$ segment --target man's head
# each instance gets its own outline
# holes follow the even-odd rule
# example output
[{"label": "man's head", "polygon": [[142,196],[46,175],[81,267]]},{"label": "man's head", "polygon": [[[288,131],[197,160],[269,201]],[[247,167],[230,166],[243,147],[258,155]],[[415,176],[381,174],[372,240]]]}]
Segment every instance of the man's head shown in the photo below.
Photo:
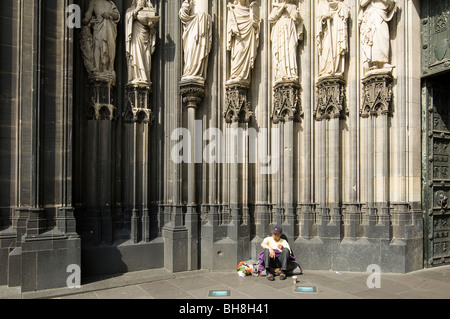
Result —
[{"label": "man's head", "polygon": [[279,240],[282,234],[282,228],[279,226],[275,226],[272,230],[272,237],[277,241]]}]

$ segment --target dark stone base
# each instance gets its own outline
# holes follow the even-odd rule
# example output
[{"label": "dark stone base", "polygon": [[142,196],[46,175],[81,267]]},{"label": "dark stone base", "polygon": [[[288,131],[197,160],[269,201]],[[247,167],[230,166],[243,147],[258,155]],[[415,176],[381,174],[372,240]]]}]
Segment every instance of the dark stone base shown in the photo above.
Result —
[{"label": "dark stone base", "polygon": [[380,266],[382,273],[405,273],[421,269],[423,268],[423,241],[421,238],[405,240],[386,240],[380,239],[374,240],[370,240],[363,238],[355,240],[344,239],[343,241],[328,239],[321,239],[317,237],[310,240],[299,238],[292,246],[296,257],[303,269],[324,270],[345,271],[366,272],[368,266],[374,264]]},{"label": "dark stone base", "polygon": [[[423,269],[422,239],[418,238],[405,241],[401,240],[372,240],[362,239],[354,240],[322,239],[316,237],[310,240],[300,238],[290,245],[298,262],[302,269],[343,271],[366,272],[369,265],[378,265],[383,273],[406,273]],[[263,238],[256,237],[249,243],[239,244],[228,238],[212,243],[202,241],[202,268],[214,270],[230,270],[235,268],[239,262],[250,258],[255,259],[262,250],[261,245]]]},{"label": "dark stone base", "polygon": [[183,227],[170,227],[170,226],[163,229],[164,246],[164,250],[163,254],[164,258],[164,267],[173,273],[187,271],[189,266],[188,265],[188,230]]},{"label": "dark stone base", "polygon": [[9,285],[10,282],[9,277],[9,272],[10,268],[9,263],[9,256],[12,252],[16,246],[16,241],[17,235],[13,232],[4,231],[4,233],[0,235],[0,286],[5,285]]},{"label": "dark stone base", "polygon": [[103,275],[111,275],[144,270],[162,268],[164,267],[164,244],[162,239],[158,238],[151,242],[135,244],[130,241],[115,245],[85,248],[82,249],[81,256],[82,273],[83,277],[91,277]]},{"label": "dark stone base", "polygon": [[16,269],[14,276],[10,270],[11,279],[15,285],[21,285],[22,292],[27,292],[66,287],[67,285],[67,280],[70,275],[67,270],[70,265],[81,265],[80,257],[81,253],[81,240],[78,238],[63,238],[55,240],[50,238],[46,239],[35,238],[35,239],[23,242],[21,248],[16,248],[10,255],[10,266],[21,264],[20,279],[20,283],[17,282],[19,273]]},{"label": "dark stone base", "polygon": [[201,257],[202,265],[202,269],[219,270],[228,270],[235,269],[239,262],[251,258],[250,249],[250,245],[246,242],[242,240],[238,241],[235,241],[229,238],[224,238],[224,239],[214,242],[202,240],[202,253]]}]

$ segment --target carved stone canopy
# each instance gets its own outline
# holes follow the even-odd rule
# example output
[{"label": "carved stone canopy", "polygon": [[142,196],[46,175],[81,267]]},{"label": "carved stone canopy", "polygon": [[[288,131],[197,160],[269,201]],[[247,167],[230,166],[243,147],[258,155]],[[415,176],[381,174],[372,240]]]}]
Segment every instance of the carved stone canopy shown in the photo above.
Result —
[{"label": "carved stone canopy", "polygon": [[135,123],[148,124],[152,125],[154,120],[154,116],[149,104],[150,99],[150,95],[152,91],[150,86],[146,85],[136,85],[130,84],[126,86],[127,102],[126,109],[124,113],[124,119],[126,124]]},{"label": "carved stone canopy", "polygon": [[377,74],[366,77],[363,81],[362,104],[360,113],[362,118],[366,118],[370,116],[388,115],[392,115],[393,79],[392,75],[388,74]]},{"label": "carved stone canopy", "polygon": [[90,79],[89,84],[89,102],[87,116],[88,120],[113,120],[115,116],[115,109],[113,96],[113,92],[114,84],[109,80],[94,79]]},{"label": "carved stone canopy", "polygon": [[271,118],[274,124],[278,124],[280,122],[294,121],[299,122],[303,115],[301,104],[300,94],[300,90],[301,86],[298,82],[290,81],[292,82],[285,82],[277,83],[274,88],[274,106]]},{"label": "carved stone canopy", "polygon": [[248,123],[253,115],[250,105],[252,104],[247,100],[248,87],[237,84],[233,85],[227,85],[226,90],[226,97],[225,102],[227,110],[224,113],[225,121],[229,124],[235,122],[241,122]]},{"label": "carved stone canopy", "polygon": [[320,79],[317,84],[317,91],[316,108],[314,114],[316,120],[320,121],[324,119],[342,118],[346,116],[347,112],[346,107],[346,85],[345,81],[342,77],[336,76],[332,76],[326,77]]}]

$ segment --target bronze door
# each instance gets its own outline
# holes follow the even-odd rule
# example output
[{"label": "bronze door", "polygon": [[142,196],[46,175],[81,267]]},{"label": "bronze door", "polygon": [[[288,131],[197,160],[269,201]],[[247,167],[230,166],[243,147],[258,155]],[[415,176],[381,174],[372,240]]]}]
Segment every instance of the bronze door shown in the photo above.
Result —
[{"label": "bronze door", "polygon": [[425,267],[429,267],[450,264],[450,142],[450,75],[446,75],[432,79],[428,79],[423,81],[423,159],[423,201],[425,217],[424,222],[424,237]]}]

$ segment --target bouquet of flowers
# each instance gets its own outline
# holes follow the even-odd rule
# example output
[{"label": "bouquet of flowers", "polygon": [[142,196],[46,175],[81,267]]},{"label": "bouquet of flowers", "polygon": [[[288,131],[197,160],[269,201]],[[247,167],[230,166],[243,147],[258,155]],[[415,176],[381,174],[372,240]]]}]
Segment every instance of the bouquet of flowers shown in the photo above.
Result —
[{"label": "bouquet of flowers", "polygon": [[252,274],[252,270],[251,266],[246,263],[245,261],[241,261],[238,265],[237,267],[237,271],[240,277],[244,277]]}]

